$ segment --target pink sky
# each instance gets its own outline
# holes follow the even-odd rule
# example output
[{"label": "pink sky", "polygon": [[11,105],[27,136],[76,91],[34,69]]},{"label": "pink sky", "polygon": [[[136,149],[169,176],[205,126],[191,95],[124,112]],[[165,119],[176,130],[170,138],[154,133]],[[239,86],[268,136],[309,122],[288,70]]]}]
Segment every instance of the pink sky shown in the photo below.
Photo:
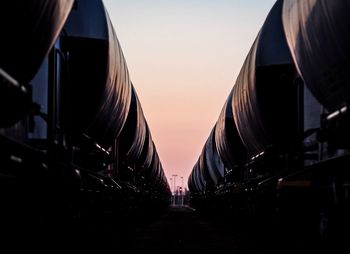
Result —
[{"label": "pink sky", "polygon": [[184,177],[184,183],[187,187],[187,179],[200,154],[206,140],[219,115],[222,107],[233,85],[245,58],[260,28],[275,0],[124,0],[103,0],[111,18],[126,59],[132,81],[136,89],[147,121],[150,127],[155,144],[166,175],[170,185],[170,178],[172,174],[177,174],[176,185],[181,186],[180,176]]}]

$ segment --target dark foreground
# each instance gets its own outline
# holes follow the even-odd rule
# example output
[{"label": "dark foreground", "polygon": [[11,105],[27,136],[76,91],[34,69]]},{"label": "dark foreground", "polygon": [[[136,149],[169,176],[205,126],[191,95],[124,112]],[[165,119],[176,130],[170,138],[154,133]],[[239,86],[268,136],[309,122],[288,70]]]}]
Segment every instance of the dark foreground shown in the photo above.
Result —
[{"label": "dark foreground", "polygon": [[201,214],[188,207],[175,206],[167,208],[160,212],[154,213],[140,212],[136,214],[131,211],[125,215],[116,217],[107,214],[95,220],[67,221],[52,220],[44,224],[39,221],[29,221],[16,222],[14,226],[9,225],[1,230],[1,253],[33,252],[88,253],[237,253],[332,253],[338,252],[334,249],[328,249],[310,239],[304,238],[305,242],[297,242],[298,236],[304,233],[294,231],[284,234],[289,230],[280,231],[273,225],[257,224],[252,220],[228,218],[219,214]]},{"label": "dark foreground", "polygon": [[[187,207],[170,207],[161,217],[144,227],[137,228],[135,232],[135,237],[132,241],[132,243],[128,249],[129,253],[136,253],[145,250],[152,252],[173,253],[237,253],[241,250],[246,249],[250,247],[240,239],[239,235],[227,225],[215,223],[212,221],[202,218],[195,212],[191,209]],[[241,244],[236,244],[238,240]]]}]

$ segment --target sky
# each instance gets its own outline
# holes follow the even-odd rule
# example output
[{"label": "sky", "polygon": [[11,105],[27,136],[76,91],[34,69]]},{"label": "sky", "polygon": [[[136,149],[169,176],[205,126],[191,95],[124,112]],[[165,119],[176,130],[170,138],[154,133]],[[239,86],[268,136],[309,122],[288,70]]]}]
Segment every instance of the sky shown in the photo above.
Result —
[{"label": "sky", "polygon": [[181,186],[183,176],[183,185],[187,187],[187,179],[195,164],[229,94],[251,46],[269,11],[276,0],[103,0],[108,12],[120,43],[127,63],[131,79],[137,92],[145,117],[150,128],[155,145],[169,183],[172,187],[175,183],[170,181],[171,175],[176,174],[176,186]]}]

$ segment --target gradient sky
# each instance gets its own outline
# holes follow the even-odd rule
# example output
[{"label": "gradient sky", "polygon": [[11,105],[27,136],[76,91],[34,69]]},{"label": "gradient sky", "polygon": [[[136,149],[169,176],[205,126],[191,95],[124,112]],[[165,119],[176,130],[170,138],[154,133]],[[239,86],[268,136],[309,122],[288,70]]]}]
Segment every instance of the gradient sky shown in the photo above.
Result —
[{"label": "gradient sky", "polygon": [[276,0],[103,0],[112,21],[123,51],[129,70],[131,79],[137,91],[141,104],[166,175],[170,184],[171,174],[177,174],[176,185],[181,186],[180,176],[184,177],[184,185],[187,186],[187,179],[200,154],[206,140],[217,119],[225,101],[234,83],[246,56],[269,11]]}]

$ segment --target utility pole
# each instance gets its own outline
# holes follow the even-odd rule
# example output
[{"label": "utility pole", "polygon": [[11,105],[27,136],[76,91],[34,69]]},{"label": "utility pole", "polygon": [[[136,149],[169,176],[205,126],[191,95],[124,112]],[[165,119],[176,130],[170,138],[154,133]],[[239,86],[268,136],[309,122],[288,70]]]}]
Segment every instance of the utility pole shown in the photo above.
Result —
[{"label": "utility pole", "polygon": [[173,202],[174,200],[173,205],[177,204],[176,203],[176,186],[175,188],[176,184],[176,179],[177,175],[175,174],[172,175],[172,176],[174,180],[174,185],[172,186],[174,186],[173,190],[174,194],[173,197],[174,195],[174,199]]},{"label": "utility pole", "polygon": [[[173,182],[172,183],[173,178],[170,178],[170,188],[172,188]],[[173,200],[174,196],[173,198],[173,195],[171,195],[171,204],[174,203]],[[172,193],[173,193],[173,192],[172,191]]]},{"label": "utility pole", "polygon": [[183,189],[184,185],[184,180],[182,176],[181,177],[182,182],[181,189],[181,205],[184,205],[184,187]]}]

